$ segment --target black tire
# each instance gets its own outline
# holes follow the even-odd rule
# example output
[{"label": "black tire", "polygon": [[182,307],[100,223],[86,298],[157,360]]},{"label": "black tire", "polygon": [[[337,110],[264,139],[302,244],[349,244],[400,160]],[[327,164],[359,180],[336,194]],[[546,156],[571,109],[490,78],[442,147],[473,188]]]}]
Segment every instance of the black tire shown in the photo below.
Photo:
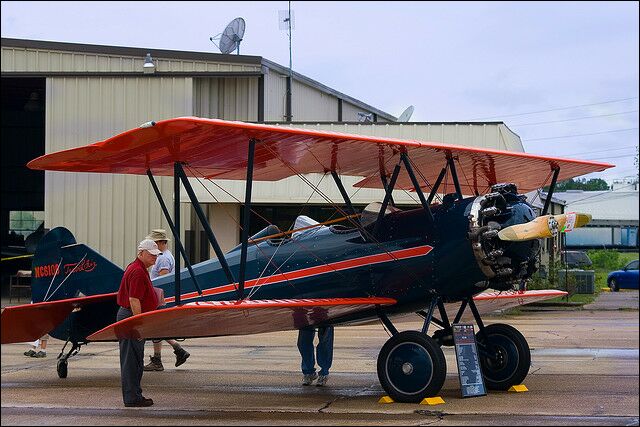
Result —
[{"label": "black tire", "polygon": [[609,286],[612,292],[617,292],[620,290],[615,278],[613,278],[609,280]]},{"label": "black tire", "polygon": [[380,383],[389,396],[396,402],[418,403],[426,397],[431,397],[437,395],[443,385],[446,378],[446,360],[443,352],[434,339],[418,331],[404,331],[391,337],[382,348],[379,354],[377,364],[377,370]]},{"label": "black tire", "polygon": [[63,359],[59,359],[57,363],[57,371],[59,378],[67,378],[68,370],[68,364],[67,360]]},{"label": "black tire", "polygon": [[509,325],[503,324],[493,324],[484,328],[484,336],[480,331],[475,335],[478,346],[480,362],[486,387],[491,390],[508,390],[511,386],[521,384],[527,375],[531,364],[531,356],[528,344],[523,335],[516,329]]}]

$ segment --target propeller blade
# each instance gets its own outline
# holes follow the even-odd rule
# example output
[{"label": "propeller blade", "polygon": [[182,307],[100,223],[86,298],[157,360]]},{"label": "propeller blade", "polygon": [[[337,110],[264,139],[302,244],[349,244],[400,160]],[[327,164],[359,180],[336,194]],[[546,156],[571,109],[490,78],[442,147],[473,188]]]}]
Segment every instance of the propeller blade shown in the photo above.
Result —
[{"label": "propeller blade", "polygon": [[498,238],[504,241],[524,241],[543,238],[555,237],[558,232],[568,232],[576,228],[581,227],[589,223],[592,215],[580,213],[571,212],[558,215],[549,215],[541,216],[527,223],[509,226],[501,230],[498,234]]}]

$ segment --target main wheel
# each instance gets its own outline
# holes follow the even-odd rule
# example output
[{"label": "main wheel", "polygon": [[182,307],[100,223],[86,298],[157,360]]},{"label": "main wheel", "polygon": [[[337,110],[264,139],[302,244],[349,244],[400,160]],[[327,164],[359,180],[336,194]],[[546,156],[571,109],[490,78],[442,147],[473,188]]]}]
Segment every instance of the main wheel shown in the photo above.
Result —
[{"label": "main wheel", "polygon": [[521,384],[528,373],[531,362],[530,350],[527,342],[523,335],[516,329],[509,325],[503,324],[493,324],[484,328],[484,336],[480,331],[475,335],[478,346],[479,356],[486,387],[492,390],[506,390],[515,385]]},{"label": "main wheel", "polygon": [[611,291],[618,292],[619,290],[619,286],[615,278],[611,278],[609,282],[609,286],[611,290]]},{"label": "main wheel", "polygon": [[382,348],[378,356],[377,369],[379,380],[384,389],[395,402],[419,403],[423,398],[436,395],[443,386],[446,376],[446,361],[442,350],[432,338],[418,331],[405,331],[395,335],[388,340]]},{"label": "main wheel", "polygon": [[68,363],[66,359],[59,359],[57,363],[57,371],[59,378],[66,378],[68,373]]}]

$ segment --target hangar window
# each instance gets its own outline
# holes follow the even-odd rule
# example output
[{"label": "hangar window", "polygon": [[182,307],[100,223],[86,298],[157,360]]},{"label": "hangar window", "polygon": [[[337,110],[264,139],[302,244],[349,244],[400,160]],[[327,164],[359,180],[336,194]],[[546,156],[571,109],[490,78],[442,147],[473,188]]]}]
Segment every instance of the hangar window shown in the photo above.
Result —
[{"label": "hangar window", "polygon": [[10,211],[10,236],[20,241],[19,243],[23,243],[25,238],[39,228],[44,223],[44,211]]}]

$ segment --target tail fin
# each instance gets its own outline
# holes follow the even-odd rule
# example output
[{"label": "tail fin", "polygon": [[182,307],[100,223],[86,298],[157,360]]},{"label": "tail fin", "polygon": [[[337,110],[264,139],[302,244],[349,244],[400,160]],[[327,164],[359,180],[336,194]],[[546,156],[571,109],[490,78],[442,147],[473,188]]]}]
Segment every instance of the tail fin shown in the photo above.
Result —
[{"label": "tail fin", "polygon": [[56,227],[44,235],[39,242],[32,263],[32,302],[44,302],[117,292],[123,274],[123,270],[84,244],[78,244],[70,231],[63,227]]}]

